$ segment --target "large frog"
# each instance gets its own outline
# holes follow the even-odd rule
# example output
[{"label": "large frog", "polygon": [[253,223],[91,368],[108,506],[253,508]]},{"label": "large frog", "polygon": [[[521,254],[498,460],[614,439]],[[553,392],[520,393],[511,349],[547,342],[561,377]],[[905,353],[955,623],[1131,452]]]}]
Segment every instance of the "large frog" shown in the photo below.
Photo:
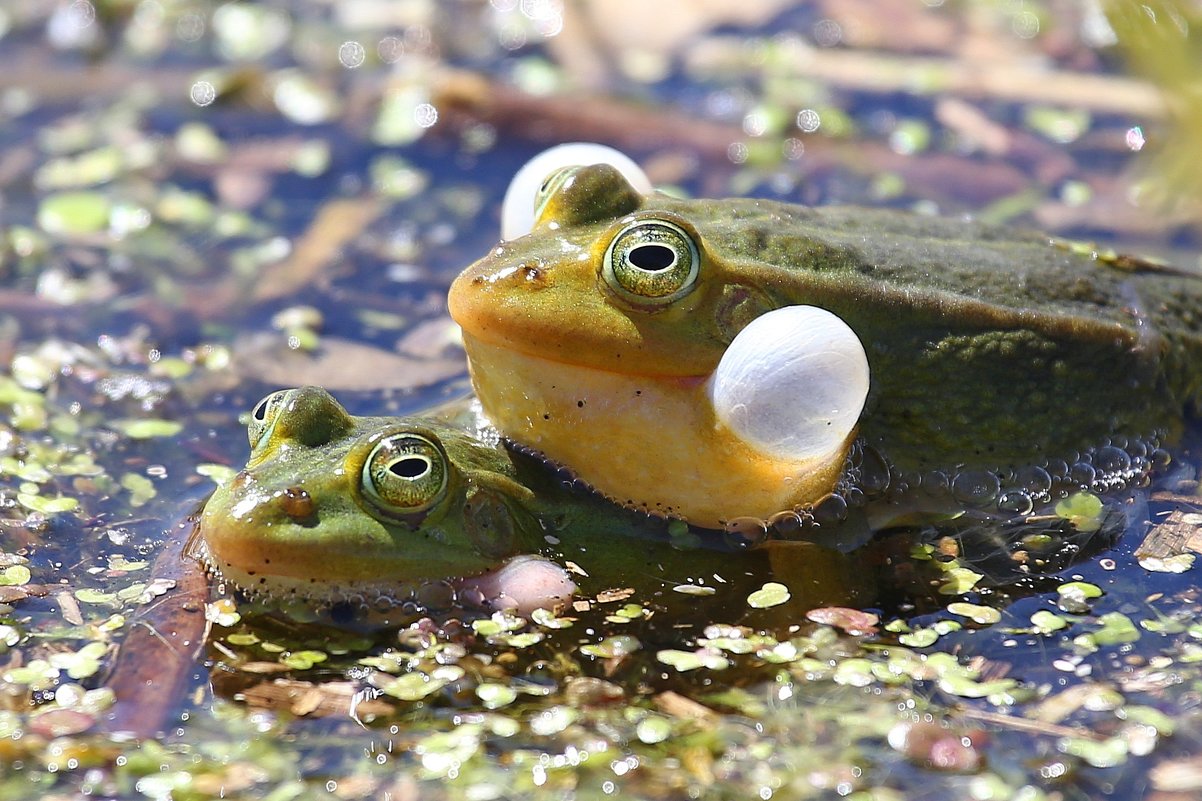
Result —
[{"label": "large frog", "polygon": [[[640,191],[609,164],[555,170],[538,191],[532,231],[502,244],[462,273],[450,289],[450,312],[463,329],[473,382],[486,414],[506,436],[575,471],[585,481],[618,502],[708,526],[812,504],[846,478],[847,455],[857,432],[873,464],[873,482],[953,488],[964,496],[993,503],[1012,484],[1026,500],[1045,498],[1055,482],[1123,481],[1145,468],[1152,448],[1181,434],[1183,415],[1202,403],[1202,276],[1128,259],[1107,258],[1039,235],[968,221],[851,207],[812,208],[758,199],[684,200]],[[799,304],[847,324],[863,346],[871,384],[858,421],[835,432],[826,449],[792,457],[740,433],[737,412],[752,407],[761,419],[820,388],[827,378],[757,385],[757,375],[794,369],[790,341],[826,320],[767,330],[744,348],[734,375],[719,382],[724,355],[751,322]],[[1026,501],[1008,500],[1021,513]]]},{"label": "large frog", "polygon": [[[673,547],[664,523],[613,507],[590,493],[572,490],[538,461],[514,455],[463,430],[425,418],[353,417],[324,389],[304,387],[272,393],[254,407],[248,429],[252,452],[245,468],[209,498],[200,517],[200,555],[221,578],[251,593],[321,605],[347,601],[382,608],[412,600],[423,606],[513,607],[523,611],[560,604],[580,587],[588,593],[618,585],[658,591],[680,584],[719,585],[750,575],[759,563],[751,554],[734,567],[727,552]],[[849,585],[847,576],[814,577],[835,589]]]}]

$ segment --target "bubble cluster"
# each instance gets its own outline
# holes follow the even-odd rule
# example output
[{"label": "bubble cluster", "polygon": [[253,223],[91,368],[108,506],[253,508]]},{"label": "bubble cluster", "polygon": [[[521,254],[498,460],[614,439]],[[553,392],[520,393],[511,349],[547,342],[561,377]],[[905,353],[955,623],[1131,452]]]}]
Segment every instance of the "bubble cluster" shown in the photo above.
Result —
[{"label": "bubble cluster", "polygon": [[968,510],[1003,518],[1024,518],[1035,514],[1039,508],[1084,490],[1101,495],[1115,493],[1147,484],[1154,472],[1163,471],[1172,460],[1168,452],[1160,448],[1158,436],[1143,438],[1113,438],[1067,458],[1053,458],[1019,468],[935,470],[911,474],[899,474],[879,450],[858,440],[849,453],[841,482],[834,492],[808,506],[779,512],[765,519],[742,517],[729,521],[725,527],[729,538],[738,543],[755,544],[765,538],[795,539],[818,527],[838,525],[847,519],[849,510],[880,500],[899,501],[912,498],[917,494],[936,503],[949,499]]}]

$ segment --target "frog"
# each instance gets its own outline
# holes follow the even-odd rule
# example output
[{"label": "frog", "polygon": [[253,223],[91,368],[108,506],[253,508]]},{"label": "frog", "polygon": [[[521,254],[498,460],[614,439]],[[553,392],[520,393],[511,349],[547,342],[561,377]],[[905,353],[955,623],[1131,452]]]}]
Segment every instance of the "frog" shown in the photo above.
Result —
[{"label": "frog", "polygon": [[[253,407],[247,428],[251,451],[245,466],[213,492],[201,510],[194,553],[222,582],[276,605],[297,604],[306,609],[344,608],[387,615],[396,607],[487,612],[506,609],[521,613],[560,607],[583,592],[596,594],[612,587],[633,587],[652,595],[683,584],[713,590],[754,576],[766,557],[755,554],[732,566],[729,552],[684,542],[659,520],[616,508],[592,493],[577,488],[540,462],[510,451],[463,413],[401,417],[352,415],[325,389],[309,386],[271,392]],[[846,577],[825,583],[836,589],[849,585]],[[614,547],[624,537],[628,547]]]},{"label": "frog", "polygon": [[[852,206],[807,206],[761,198],[691,199],[647,191],[612,164],[577,161],[551,170],[532,197],[533,219],[463,271],[450,287],[449,310],[461,328],[474,388],[486,414],[505,436],[558,465],[620,504],[710,527],[804,510],[866,492],[1001,505],[1019,513],[1057,493],[1137,482],[1202,407],[1202,275],[985,222]],[[834,372],[789,378],[798,355],[776,355],[828,317],[850,329],[852,345],[835,361],[866,369],[867,385],[836,403],[843,418],[794,419],[790,410],[833,381],[861,386]],[[783,452],[755,430],[756,419],[768,426],[831,430],[822,451]],[[799,324],[766,324],[791,309],[813,310]],[[735,424],[749,408],[750,436]]]}]

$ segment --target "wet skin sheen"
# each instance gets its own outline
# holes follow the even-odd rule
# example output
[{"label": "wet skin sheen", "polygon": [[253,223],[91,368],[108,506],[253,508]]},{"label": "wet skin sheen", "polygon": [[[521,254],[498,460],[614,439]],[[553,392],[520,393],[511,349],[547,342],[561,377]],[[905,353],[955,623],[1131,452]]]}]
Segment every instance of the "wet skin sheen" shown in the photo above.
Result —
[{"label": "wet skin sheen", "polygon": [[[766,516],[778,511],[748,499],[757,484],[794,480],[752,471],[745,486],[723,483],[759,457],[736,444],[711,444],[716,426],[699,390],[734,337],[750,320],[775,308],[802,303],[832,311],[852,327],[867,351],[872,384],[858,434],[887,458],[894,474],[910,478],[975,469],[998,471],[1067,462],[1110,441],[1173,440],[1202,399],[1202,277],[1134,260],[1095,257],[1040,235],[975,223],[850,207],[813,208],[755,199],[683,200],[637,194],[610,166],[596,165],[567,171],[552,182],[529,235],[501,244],[462,274],[451,287],[450,312],[463,328],[473,379],[485,412],[506,436],[546,455],[619,502],[714,527],[739,514]],[[630,289],[613,278],[623,238],[642,223],[658,223],[657,241],[699,260],[696,276],[673,288],[666,272]],[[829,465],[792,503],[809,504],[837,482],[841,465]]]}]

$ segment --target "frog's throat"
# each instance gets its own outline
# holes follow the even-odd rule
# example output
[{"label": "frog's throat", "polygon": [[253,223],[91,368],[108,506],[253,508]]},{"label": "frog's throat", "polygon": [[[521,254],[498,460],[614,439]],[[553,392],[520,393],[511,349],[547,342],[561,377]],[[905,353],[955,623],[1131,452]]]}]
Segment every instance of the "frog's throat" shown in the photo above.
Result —
[{"label": "frog's throat", "polygon": [[682,378],[623,374],[543,359],[484,341],[464,332],[464,338],[473,384],[485,414],[505,436],[567,468],[602,494],[619,503],[657,515],[682,518],[697,526],[717,528],[740,516],[766,517],[783,509],[811,504],[835,489],[856,432],[827,452],[803,461],[768,457],[735,435],[715,417],[703,377]]}]

